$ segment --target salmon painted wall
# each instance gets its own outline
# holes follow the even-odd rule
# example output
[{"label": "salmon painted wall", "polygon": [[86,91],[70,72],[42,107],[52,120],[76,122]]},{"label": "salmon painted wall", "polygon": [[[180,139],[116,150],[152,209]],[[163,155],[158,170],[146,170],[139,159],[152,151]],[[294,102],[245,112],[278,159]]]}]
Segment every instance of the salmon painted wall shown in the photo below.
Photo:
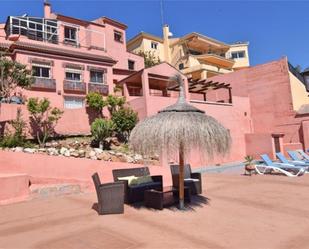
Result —
[{"label": "salmon painted wall", "polygon": [[[302,84],[300,81],[296,82],[291,82],[287,59],[286,57],[279,60],[241,70],[228,74],[212,77],[211,81],[228,82],[232,87],[233,95],[240,96],[245,96],[249,97],[250,101],[252,121],[253,133],[267,135],[271,138],[271,134],[284,133],[282,146],[285,153],[287,149],[293,149],[298,148],[309,147],[309,144],[303,144],[302,131],[302,122],[309,119],[308,115],[299,116],[294,110],[293,105],[293,98],[291,90],[291,84]],[[260,138],[253,143],[247,144],[247,146],[254,146],[254,148],[248,148],[248,151],[257,151],[262,148],[265,141],[261,142]],[[270,155],[274,153],[274,148],[267,151]]]}]

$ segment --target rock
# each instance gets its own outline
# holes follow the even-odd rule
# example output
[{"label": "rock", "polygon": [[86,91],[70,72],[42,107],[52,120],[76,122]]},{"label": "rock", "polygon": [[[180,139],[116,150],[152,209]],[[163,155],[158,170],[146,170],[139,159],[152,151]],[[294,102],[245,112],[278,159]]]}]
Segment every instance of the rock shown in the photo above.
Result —
[{"label": "rock", "polygon": [[84,150],[80,150],[78,151],[79,157],[85,157],[86,152]]},{"label": "rock", "polygon": [[32,154],[36,152],[36,149],[30,148],[25,148],[23,151],[27,153],[31,153]]},{"label": "rock", "polygon": [[97,155],[97,159],[100,160],[108,161],[112,158],[111,157],[108,153],[104,152],[102,153]]},{"label": "rock", "polygon": [[80,154],[76,151],[75,151],[71,153],[71,156],[74,157],[80,157]]},{"label": "rock", "polygon": [[54,156],[59,155],[59,153],[57,149],[52,147],[50,148],[48,148],[47,151],[48,155],[56,155]]},{"label": "rock", "polygon": [[46,148],[40,148],[39,147],[38,152],[42,153],[46,152]]},{"label": "rock", "polygon": [[133,158],[130,156],[124,156],[124,157],[128,163],[133,163],[135,161],[134,158]]},{"label": "rock", "polygon": [[89,153],[89,157],[91,158],[96,156],[96,155],[95,151],[92,151],[92,149]]},{"label": "rock", "polygon": [[13,151],[18,152],[22,152],[23,151],[23,147],[16,147],[12,149]]},{"label": "rock", "polygon": [[74,152],[76,150],[74,148],[70,148],[69,150],[70,152]]},{"label": "rock", "polygon": [[64,147],[61,147],[60,152],[61,155],[63,155],[67,152],[65,151],[68,151],[68,149]]},{"label": "rock", "polygon": [[112,155],[110,157],[110,161],[115,162],[121,162],[120,158],[116,156]]},{"label": "rock", "polygon": [[63,155],[66,157],[70,157],[71,154],[69,150],[65,151],[65,153]]},{"label": "rock", "polygon": [[143,159],[142,155],[138,154],[136,154],[133,156],[134,160],[139,161],[143,160]]},{"label": "rock", "polygon": [[98,148],[94,148],[95,153],[98,154],[102,153],[104,151],[102,149]]},{"label": "rock", "polygon": [[91,156],[93,157],[90,157],[90,159],[95,160],[99,159],[95,156]]},{"label": "rock", "polygon": [[109,140],[109,142],[113,145],[118,146],[122,145],[121,144],[116,137],[111,137]]},{"label": "rock", "polygon": [[108,153],[112,155],[116,155],[116,152],[112,151],[108,151]]},{"label": "rock", "polygon": [[51,147],[58,147],[60,144],[57,142],[53,141],[52,143],[51,141]]},{"label": "rock", "polygon": [[52,143],[48,142],[46,142],[45,145],[45,147],[52,147]]}]

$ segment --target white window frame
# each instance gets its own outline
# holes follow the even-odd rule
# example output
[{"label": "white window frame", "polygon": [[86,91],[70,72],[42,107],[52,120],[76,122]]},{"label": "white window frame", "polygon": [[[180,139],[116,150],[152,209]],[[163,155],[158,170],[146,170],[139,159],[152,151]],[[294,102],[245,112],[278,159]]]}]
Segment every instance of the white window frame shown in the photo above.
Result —
[{"label": "white window frame", "polygon": [[[75,109],[81,109],[85,107],[85,99],[81,97],[73,96],[64,96],[64,109]],[[70,100],[73,102],[72,100],[81,100],[82,105],[80,106],[76,105],[76,107],[74,107],[74,104],[71,104],[71,108],[70,107],[70,105],[68,104],[66,104],[66,99],[67,101]]]},{"label": "white window frame", "polygon": [[[51,66],[49,65],[34,63],[33,64],[32,62],[31,67],[33,71],[33,67],[48,68],[49,70],[49,77],[36,76],[32,76],[39,79],[52,79],[52,73]],[[42,76],[42,71],[41,74]]]},{"label": "white window frame", "polygon": [[[67,81],[74,82],[83,82],[83,75],[82,70],[70,68],[66,68],[65,71],[65,80]],[[68,79],[66,78],[66,74],[67,72],[70,73],[80,74],[80,80],[78,81],[79,80],[74,80]]]},{"label": "white window frame", "polygon": [[[78,28],[74,26],[66,25],[64,27],[64,41],[65,41],[70,43],[79,44],[78,39]],[[76,33],[75,34],[76,38],[74,39],[65,37],[65,30],[66,28],[70,29],[74,29]],[[71,36],[71,31],[70,33],[70,38]]]},{"label": "white window frame", "polygon": [[[246,58],[246,51],[245,50],[242,50],[238,51],[231,51],[231,52],[230,58],[233,59],[237,59],[235,60],[242,59]],[[243,53],[244,55],[244,57],[239,57],[239,53]],[[237,57],[233,58],[233,54],[237,54]]]}]

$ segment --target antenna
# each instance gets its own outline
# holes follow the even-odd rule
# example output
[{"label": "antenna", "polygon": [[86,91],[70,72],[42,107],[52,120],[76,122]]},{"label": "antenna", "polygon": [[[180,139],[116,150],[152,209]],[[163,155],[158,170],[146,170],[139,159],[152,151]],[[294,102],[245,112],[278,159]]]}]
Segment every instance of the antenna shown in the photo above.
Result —
[{"label": "antenna", "polygon": [[163,0],[160,0],[160,4],[161,16],[161,23],[163,27],[164,24],[164,20],[163,5]]}]

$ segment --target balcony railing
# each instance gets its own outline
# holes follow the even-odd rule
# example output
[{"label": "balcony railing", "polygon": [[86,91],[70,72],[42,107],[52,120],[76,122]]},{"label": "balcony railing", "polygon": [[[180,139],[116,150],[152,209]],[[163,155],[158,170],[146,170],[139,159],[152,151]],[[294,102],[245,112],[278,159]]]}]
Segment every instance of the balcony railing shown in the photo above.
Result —
[{"label": "balcony railing", "polygon": [[56,91],[56,83],[55,79],[39,78],[35,78],[35,80],[33,84],[32,84],[30,89],[32,90],[47,91]]},{"label": "balcony railing", "polygon": [[63,87],[64,92],[69,93],[73,93],[86,94],[86,84],[84,82],[70,81],[65,80],[64,83]]},{"label": "balcony railing", "polygon": [[103,95],[108,95],[109,91],[108,85],[100,83],[89,83],[88,86],[88,92],[97,92]]}]

